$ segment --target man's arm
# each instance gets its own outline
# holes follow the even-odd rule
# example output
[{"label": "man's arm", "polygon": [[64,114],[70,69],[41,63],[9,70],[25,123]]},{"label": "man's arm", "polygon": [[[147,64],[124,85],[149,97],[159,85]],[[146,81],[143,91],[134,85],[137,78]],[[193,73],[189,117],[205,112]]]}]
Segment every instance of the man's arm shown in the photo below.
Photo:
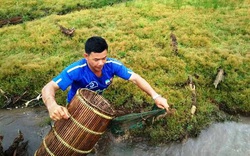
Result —
[{"label": "man's arm", "polygon": [[159,108],[166,109],[168,112],[169,106],[166,99],[162,97],[158,94],[156,92],[146,80],[139,75],[135,73],[133,73],[130,78],[129,80],[133,82],[135,84],[142,90],[152,97],[155,101],[156,104]]},{"label": "man's arm", "polygon": [[67,108],[66,108],[62,106],[58,105],[55,99],[55,94],[59,87],[55,82],[51,81],[45,85],[42,90],[42,97],[43,101],[47,108],[49,112],[50,118],[55,121],[58,120],[63,119],[61,118],[67,119],[69,118],[69,114]]}]

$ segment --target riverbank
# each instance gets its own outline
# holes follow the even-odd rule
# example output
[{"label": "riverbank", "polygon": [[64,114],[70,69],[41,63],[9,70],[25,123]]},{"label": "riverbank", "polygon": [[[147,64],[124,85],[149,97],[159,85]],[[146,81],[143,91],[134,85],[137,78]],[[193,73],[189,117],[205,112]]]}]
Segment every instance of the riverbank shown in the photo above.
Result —
[{"label": "riverbank", "polygon": [[[199,155],[208,156],[212,155],[223,156],[244,156],[250,154],[250,148],[249,150],[250,142],[249,138],[250,136],[250,118],[241,117],[239,122],[231,122],[215,123],[203,130],[201,132],[196,138],[190,138],[184,143],[173,142],[168,144],[160,145],[154,145],[156,146],[149,145],[145,142],[134,143],[120,140],[110,134],[106,133],[97,144],[95,154],[90,154],[90,156],[102,156],[106,155],[113,156],[125,156],[129,155],[134,156],[170,155],[175,156],[201,156]],[[21,130],[24,136],[24,141],[28,141],[28,156],[32,156],[41,143],[43,137],[47,134],[50,129],[49,125],[43,124],[48,115],[46,109],[42,108],[22,108],[24,109],[4,110],[0,110],[0,133],[4,135],[3,146],[5,150],[12,142],[17,133],[17,130]]]}]

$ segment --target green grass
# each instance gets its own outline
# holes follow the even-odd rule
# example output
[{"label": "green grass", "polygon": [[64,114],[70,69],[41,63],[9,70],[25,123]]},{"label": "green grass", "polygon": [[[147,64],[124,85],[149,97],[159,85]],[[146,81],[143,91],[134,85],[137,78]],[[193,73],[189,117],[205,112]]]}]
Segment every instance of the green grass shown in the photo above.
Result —
[{"label": "green grass", "polygon": [[[89,4],[81,4],[84,9],[77,11],[71,6],[76,6],[75,2],[53,2],[59,5],[51,5],[52,2],[39,1],[31,1],[26,3],[17,1],[8,1],[11,7],[9,10],[2,8],[3,16],[7,17],[7,14],[16,15],[14,10],[20,7],[23,14],[32,13],[36,10],[34,6],[56,8],[52,12],[45,15],[34,17],[32,21],[27,21],[17,25],[6,25],[0,29],[0,87],[7,96],[14,98],[26,92],[24,99],[28,100],[37,96],[37,92],[41,91],[42,87],[64,68],[72,62],[82,58],[84,43],[89,36],[98,35],[103,36],[109,44],[109,56],[117,58],[147,80],[155,89],[160,94],[168,98],[169,104],[178,111],[175,115],[163,119],[139,131],[134,131],[133,136],[148,136],[152,142],[164,142],[180,140],[187,135],[192,137],[198,135],[200,131],[215,121],[231,120],[232,118],[225,113],[249,115],[250,109],[249,103],[250,99],[250,77],[249,14],[249,1],[232,1],[190,1],[186,0],[178,1],[163,1],[135,0],[116,3],[111,6],[106,2]],[[103,95],[117,108],[123,107],[129,110],[149,110],[153,104],[153,100],[131,83],[117,78],[109,89]],[[186,82],[191,74],[196,85],[197,97],[197,111],[194,118],[190,119],[191,97],[191,91]],[[227,72],[225,78],[215,90],[213,82],[220,66]],[[68,28],[74,27],[76,31],[74,37],[68,37],[62,34],[56,22]],[[176,35],[178,44],[178,56],[172,52],[170,35],[171,31]],[[58,103],[65,104],[65,92],[59,92],[57,96]],[[69,9],[66,15],[57,15],[62,6]],[[5,104],[5,98],[1,93],[0,104]],[[43,2],[42,6],[37,4]]]},{"label": "green grass", "polygon": [[[0,12],[0,20],[9,19],[14,17],[21,16],[22,17],[24,21],[28,21],[39,18],[47,16],[53,14],[63,15],[71,12],[83,9],[96,8],[100,8],[109,5],[111,5],[122,2],[124,0],[90,0],[92,1],[86,0],[78,1],[68,0],[67,2],[58,0],[51,1],[47,0],[27,0],[23,1],[19,0],[11,0],[7,1],[1,0],[1,5],[5,7],[1,7]],[[125,0],[128,1],[130,0]]]}]

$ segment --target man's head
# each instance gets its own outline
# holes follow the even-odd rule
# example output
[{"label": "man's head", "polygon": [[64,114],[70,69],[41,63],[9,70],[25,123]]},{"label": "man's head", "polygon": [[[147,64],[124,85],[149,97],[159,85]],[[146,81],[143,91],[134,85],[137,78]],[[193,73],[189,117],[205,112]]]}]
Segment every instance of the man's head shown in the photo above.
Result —
[{"label": "man's head", "polygon": [[104,51],[104,50],[108,50],[108,46],[106,41],[102,37],[96,36],[92,36],[94,37],[91,37],[86,41],[85,46],[85,51],[88,55],[89,54],[92,52],[96,53],[100,53]]},{"label": "man's head", "polygon": [[85,52],[84,56],[88,63],[89,68],[96,74],[99,75],[102,70],[103,67],[106,62],[107,56],[108,46],[106,42],[103,38],[96,36],[95,36],[88,39],[85,44]]}]

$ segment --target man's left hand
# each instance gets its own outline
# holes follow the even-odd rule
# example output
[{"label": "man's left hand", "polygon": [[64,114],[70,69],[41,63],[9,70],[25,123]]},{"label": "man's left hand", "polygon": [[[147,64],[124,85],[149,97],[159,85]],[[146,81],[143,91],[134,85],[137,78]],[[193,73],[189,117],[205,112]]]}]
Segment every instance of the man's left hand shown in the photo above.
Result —
[{"label": "man's left hand", "polygon": [[166,109],[167,113],[169,110],[169,106],[167,102],[167,99],[163,97],[159,97],[155,99],[155,102],[157,106],[158,107],[162,109]]}]

